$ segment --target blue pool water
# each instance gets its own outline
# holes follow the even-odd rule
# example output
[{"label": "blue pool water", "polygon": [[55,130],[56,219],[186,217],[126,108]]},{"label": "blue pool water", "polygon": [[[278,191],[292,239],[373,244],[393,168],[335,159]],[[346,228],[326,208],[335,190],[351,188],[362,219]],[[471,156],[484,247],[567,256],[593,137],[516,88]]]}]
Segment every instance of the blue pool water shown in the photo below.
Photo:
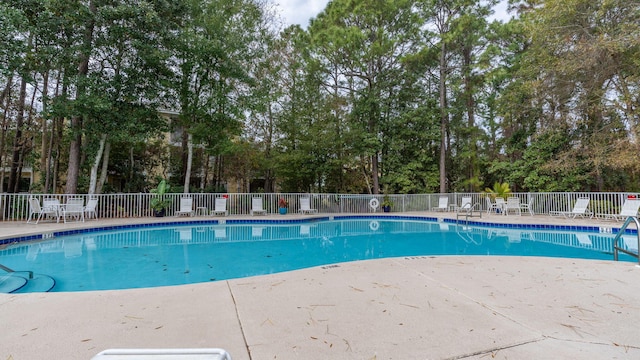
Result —
[{"label": "blue pool water", "polygon": [[[428,221],[367,218],[341,220],[326,220],[313,222],[204,224],[130,228],[126,230],[91,232],[60,237],[50,240],[17,244],[0,251],[0,264],[17,271],[30,271],[55,278],[55,285],[51,291],[79,291],[151,287],[214,281],[287,271],[322,265],[359,260],[412,256],[473,255],[540,256],[613,260],[612,247],[613,235],[604,233],[570,232],[533,229],[495,228],[484,226],[466,226]],[[635,261],[630,257],[624,255],[620,260]],[[629,235],[630,240],[636,241],[635,235]]]}]

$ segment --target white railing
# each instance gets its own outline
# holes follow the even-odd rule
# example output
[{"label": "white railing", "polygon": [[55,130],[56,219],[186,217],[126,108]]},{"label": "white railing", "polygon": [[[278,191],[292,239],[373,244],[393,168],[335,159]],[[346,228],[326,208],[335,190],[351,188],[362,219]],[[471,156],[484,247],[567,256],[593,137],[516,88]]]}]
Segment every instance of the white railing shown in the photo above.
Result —
[{"label": "white railing", "polygon": [[[207,214],[214,209],[215,198],[223,196],[227,197],[227,207],[231,215],[249,214],[251,209],[251,198],[261,196],[266,213],[278,213],[278,199],[283,198],[288,200],[288,213],[298,213],[300,205],[300,198],[310,198],[311,208],[325,214],[356,213],[368,214],[375,212],[382,212],[383,195],[323,194],[277,193],[256,194],[242,193],[193,193],[187,194],[174,193],[165,195],[171,202],[171,206],[167,209],[166,216],[173,216],[179,207],[181,197],[189,197],[193,199],[194,210]],[[0,221],[26,221],[30,212],[28,198],[35,197],[41,202],[46,198],[57,198],[63,204],[70,198],[85,198],[85,205],[90,196],[98,199],[97,213],[99,218],[136,218],[154,216],[149,204],[154,194],[144,193],[88,195],[84,194],[65,195],[61,194],[13,194],[1,193],[0,198]],[[605,193],[579,192],[560,192],[556,193],[512,193],[523,203],[531,203],[534,214],[548,214],[554,211],[571,211],[576,199],[583,197],[590,198],[589,208],[593,213],[607,215],[618,214],[624,202],[627,198],[640,196],[638,193],[615,192]],[[393,194],[388,196],[393,204],[391,211],[408,213],[412,212],[429,211],[438,205],[440,196],[447,196],[451,205],[460,204],[463,196],[472,196],[472,204],[478,203],[483,212],[487,210],[486,193],[449,193],[447,194]],[[371,205],[376,198],[378,206],[374,209]]]}]

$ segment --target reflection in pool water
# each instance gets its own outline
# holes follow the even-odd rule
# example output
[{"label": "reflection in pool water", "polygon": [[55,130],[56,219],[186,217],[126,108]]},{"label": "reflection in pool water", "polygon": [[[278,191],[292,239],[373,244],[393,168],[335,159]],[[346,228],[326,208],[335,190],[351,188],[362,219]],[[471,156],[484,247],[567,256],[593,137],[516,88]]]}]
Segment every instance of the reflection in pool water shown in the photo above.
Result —
[{"label": "reflection in pool water", "polygon": [[[374,218],[358,218],[345,220],[281,223],[246,223],[144,227],[116,231],[94,232],[62,237],[47,241],[19,244],[0,251],[0,264],[15,270],[28,270],[53,277],[57,282],[52,291],[78,291],[151,287],[214,281],[273,273],[349,261],[406,256],[482,255],[542,256],[611,260],[613,234],[467,226],[449,223],[414,220],[397,220]],[[627,246],[635,247],[636,235],[625,236]],[[621,260],[633,261],[631,257],[624,256]]]}]

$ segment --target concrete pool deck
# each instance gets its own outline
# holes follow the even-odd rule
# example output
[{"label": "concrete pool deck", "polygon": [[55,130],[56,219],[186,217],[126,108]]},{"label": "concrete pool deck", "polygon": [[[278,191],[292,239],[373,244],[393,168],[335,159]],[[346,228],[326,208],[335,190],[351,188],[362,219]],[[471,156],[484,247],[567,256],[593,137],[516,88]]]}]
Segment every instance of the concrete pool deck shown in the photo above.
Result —
[{"label": "concrete pool deck", "polygon": [[[89,359],[106,348],[158,348],[219,347],[228,351],[235,360],[291,359],[640,359],[640,268],[630,262],[524,257],[506,257],[421,256],[345,263],[269,275],[199,284],[145,289],[68,293],[0,294],[0,322],[3,326],[0,360],[43,359]],[[172,221],[176,218],[91,221],[83,224],[48,224],[0,223],[0,232],[5,236],[72,228],[159,221]],[[560,224],[619,227],[621,223],[588,219],[488,215],[480,220],[490,222]],[[456,217],[450,213],[409,213],[438,217]],[[276,215],[266,218],[283,219]]]}]

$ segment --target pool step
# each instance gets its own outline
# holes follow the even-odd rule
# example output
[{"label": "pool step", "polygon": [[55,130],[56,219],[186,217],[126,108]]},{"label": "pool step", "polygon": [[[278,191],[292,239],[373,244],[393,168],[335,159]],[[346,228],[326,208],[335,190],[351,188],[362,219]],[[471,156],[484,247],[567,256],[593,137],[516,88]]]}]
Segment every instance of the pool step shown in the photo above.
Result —
[{"label": "pool step", "polygon": [[33,274],[30,279],[30,272],[12,272],[1,276],[0,277],[0,293],[20,293],[43,292],[49,292],[55,285],[55,280],[51,277],[47,275],[37,274]]},{"label": "pool step", "polygon": [[0,293],[11,293],[18,290],[26,285],[27,279],[21,276],[14,275],[14,273],[10,273],[6,274],[0,275]]}]

